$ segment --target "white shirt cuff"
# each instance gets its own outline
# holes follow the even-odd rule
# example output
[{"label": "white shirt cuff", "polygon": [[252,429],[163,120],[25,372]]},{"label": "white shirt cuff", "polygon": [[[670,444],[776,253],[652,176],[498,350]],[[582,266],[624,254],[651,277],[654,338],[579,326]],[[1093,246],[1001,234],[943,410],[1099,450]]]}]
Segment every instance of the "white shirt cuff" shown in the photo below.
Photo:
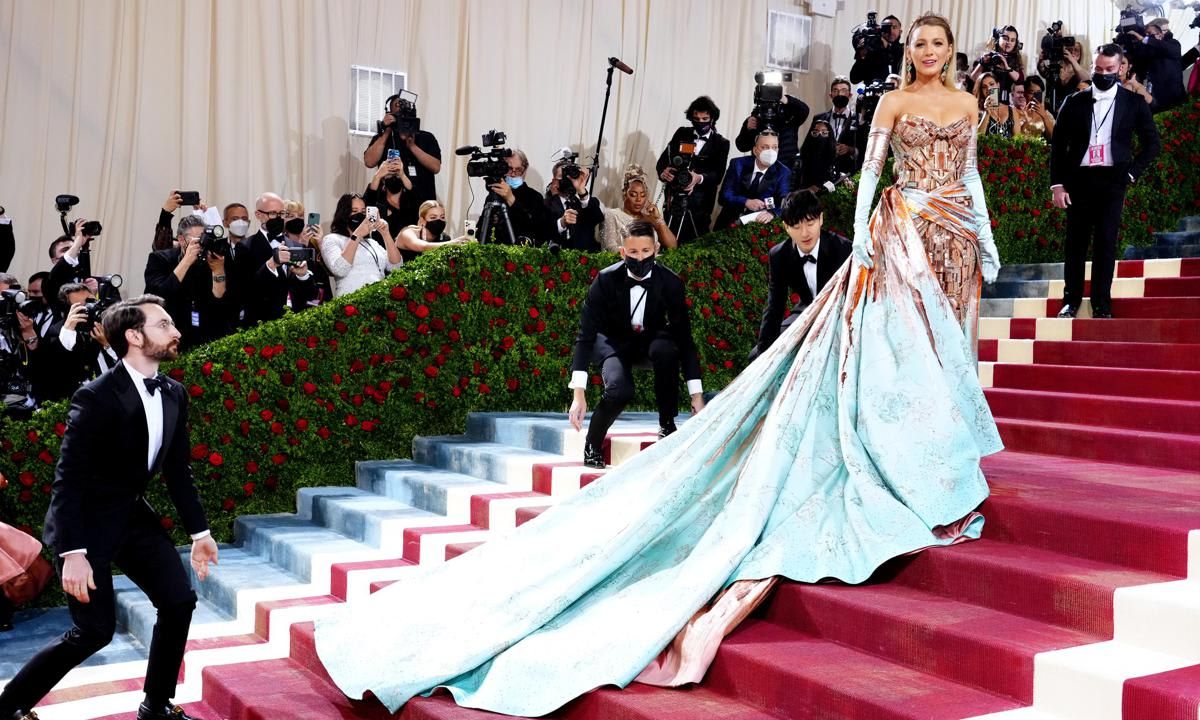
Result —
[{"label": "white shirt cuff", "polygon": [[565,224],[561,218],[557,220],[557,229],[559,234],[565,233],[566,229]]},{"label": "white shirt cuff", "polygon": [[1064,186],[1061,184],[1055,184],[1050,187],[1051,191],[1052,190],[1056,188],[1060,188]]},{"label": "white shirt cuff", "polygon": [[689,395],[699,394],[703,393],[702,379],[691,379],[686,381],[687,389]]},{"label": "white shirt cuff", "polygon": [[75,330],[67,328],[65,326],[60,329],[58,336],[60,343],[65,350],[72,351],[76,343],[78,332]]},{"label": "white shirt cuff", "polygon": [[1127,172],[1127,176],[1128,176],[1131,183],[1133,183],[1136,181],[1133,175],[1128,173]]},{"label": "white shirt cuff", "polygon": [[60,558],[64,558],[70,555],[78,554],[87,555],[87,549],[77,549],[65,552],[64,552],[59,555]]},{"label": "white shirt cuff", "polygon": [[204,531],[190,535],[191,540],[196,541],[203,539],[211,535],[211,530],[206,530]]},{"label": "white shirt cuff", "polygon": [[588,373],[585,371],[573,371],[570,382],[568,387],[571,389],[586,389],[588,377]]},{"label": "white shirt cuff", "polygon": [[73,267],[77,267],[79,264],[79,259],[77,256],[73,258],[69,252],[64,254],[61,258],[63,260]]},{"label": "white shirt cuff", "polygon": [[303,275],[294,275],[295,279],[301,281],[306,281],[312,276],[311,272],[307,272]]}]

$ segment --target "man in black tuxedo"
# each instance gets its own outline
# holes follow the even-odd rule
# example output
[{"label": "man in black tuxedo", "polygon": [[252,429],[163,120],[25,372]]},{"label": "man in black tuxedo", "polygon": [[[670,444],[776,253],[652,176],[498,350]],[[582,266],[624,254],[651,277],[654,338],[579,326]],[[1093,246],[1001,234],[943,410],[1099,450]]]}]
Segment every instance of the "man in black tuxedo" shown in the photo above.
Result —
[{"label": "man in black tuxedo", "polygon": [[662,181],[669,183],[675,179],[676,169],[672,165],[675,158],[687,159],[691,147],[690,178],[682,192],[673,192],[668,187],[664,218],[681,244],[708,233],[721,178],[726,169],[730,146],[729,141],[714,129],[721,111],[709,97],[701,96],[692,102],[684,112],[691,125],[678,128],[658,159],[656,167]]},{"label": "man in black tuxedo", "polygon": [[[1137,180],[1159,153],[1160,141],[1148,107],[1141,97],[1123,88],[1116,78],[1123,52],[1119,46],[1110,44],[1098,48],[1092,71],[1092,87],[1067,98],[1060,111],[1052,142],[1050,169],[1054,205],[1067,210],[1067,224],[1065,244],[1065,286],[1060,318],[1075,318],[1082,300],[1088,243],[1094,243],[1091,285],[1092,316],[1098,318],[1112,318],[1111,285],[1115,267],[1117,236],[1127,186]],[[1136,133],[1140,146],[1138,153],[1133,154],[1133,138]]]},{"label": "man in black tuxedo", "polygon": [[676,431],[674,420],[678,410],[678,379],[681,363],[694,413],[704,407],[699,359],[692,335],[683,282],[671,271],[655,262],[657,244],[651,224],[636,220],[627,227],[628,234],[619,250],[623,260],[602,270],[591,285],[582,312],[580,328],[576,341],[570,386],[574,395],[568,418],[575,429],[580,431],[587,407],[585,392],[590,364],[600,364],[604,391],[589,424],[584,452],[584,465],[603,469],[602,443],[610,427],[634,395],[633,367],[647,362],[653,367],[655,400],[659,411],[660,439]]},{"label": "man in black tuxedo", "polygon": [[192,720],[169,701],[174,695],[196,597],[175,548],[160,523],[160,514],[145,501],[146,489],[160,471],[184,527],[192,537],[191,564],[200,580],[207,578],[209,562],[217,563],[218,549],[209,531],[193,480],[189,460],[188,397],[181,384],[157,373],[160,362],[177,358],[180,337],[159,297],[144,295],[118,303],[104,314],[105,333],[122,362],[73,395],[45,523],[44,542],[53,549],[74,625],[63,636],[34,656],[0,693],[0,720],[37,717],[30,711],[69,671],[109,643],[116,627],[115,595],[112,584],[112,566],[119,568],[143,590],[159,612],[151,643],[144,687],[146,697],[137,714],[138,720]]},{"label": "man in black tuxedo", "polygon": [[259,231],[243,239],[233,251],[236,275],[235,286],[241,289],[240,296],[243,326],[247,327],[282,317],[290,294],[315,298],[315,277],[308,269],[306,263],[291,263],[289,250],[285,242],[285,211],[283,199],[273,193],[263,193],[255,202],[255,216],[260,224]]},{"label": "man in black tuxedo", "polygon": [[840,172],[852,176],[859,168],[857,144],[859,129],[856,114],[850,110],[849,105],[852,94],[852,86],[845,77],[838,76],[831,82],[829,96],[833,106],[830,110],[816,115],[810,128],[810,133],[818,122],[824,121],[831,131],[832,140],[835,147],[835,159],[833,165]]},{"label": "man in black tuxedo", "polygon": [[[791,241],[778,244],[769,251],[769,281],[768,296],[756,345],[748,357],[751,362],[767,349],[778,337],[810,304],[850,255],[852,244],[847,238],[823,229],[823,209],[817,194],[808,190],[798,190],[788,195],[784,201],[780,217]],[[792,293],[799,295],[800,300],[792,307],[790,316],[785,320],[782,315]]]},{"label": "man in black tuxedo", "polygon": [[229,286],[226,254],[211,251],[205,260],[200,259],[201,252],[200,239],[205,229],[203,220],[196,216],[186,216],[179,221],[175,247],[154,252],[149,255],[144,274],[146,291],[163,298],[169,314],[182,335],[180,346],[184,350],[231,334],[235,329],[237,318],[237,305]]}]

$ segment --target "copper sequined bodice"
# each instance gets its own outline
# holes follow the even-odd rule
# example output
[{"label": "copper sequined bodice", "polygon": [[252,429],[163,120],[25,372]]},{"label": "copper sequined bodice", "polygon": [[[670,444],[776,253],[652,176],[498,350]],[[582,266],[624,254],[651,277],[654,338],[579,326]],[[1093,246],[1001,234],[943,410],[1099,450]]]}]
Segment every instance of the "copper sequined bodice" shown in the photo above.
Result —
[{"label": "copper sequined bodice", "polygon": [[968,157],[974,150],[974,127],[965,117],[944,127],[922,116],[905,113],[896,121],[891,138],[891,145],[894,155],[895,185],[901,189],[916,188],[927,192],[960,180],[968,163]]}]

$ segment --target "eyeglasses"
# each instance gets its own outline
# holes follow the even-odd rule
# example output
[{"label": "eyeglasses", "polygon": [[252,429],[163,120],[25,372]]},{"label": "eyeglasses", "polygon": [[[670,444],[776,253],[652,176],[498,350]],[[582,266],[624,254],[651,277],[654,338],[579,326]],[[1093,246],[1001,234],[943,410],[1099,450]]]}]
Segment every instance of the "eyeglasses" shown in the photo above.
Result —
[{"label": "eyeglasses", "polygon": [[255,212],[261,214],[269,219],[281,218],[286,216],[286,211],[274,211],[270,212],[258,210]]},{"label": "eyeglasses", "polygon": [[506,174],[510,177],[519,177],[523,175],[526,169],[525,167],[520,167],[516,168],[509,168]]},{"label": "eyeglasses", "polygon": [[148,327],[156,328],[162,330],[168,330],[175,327],[175,323],[169,318],[155,323],[141,326],[135,329],[142,330]]}]

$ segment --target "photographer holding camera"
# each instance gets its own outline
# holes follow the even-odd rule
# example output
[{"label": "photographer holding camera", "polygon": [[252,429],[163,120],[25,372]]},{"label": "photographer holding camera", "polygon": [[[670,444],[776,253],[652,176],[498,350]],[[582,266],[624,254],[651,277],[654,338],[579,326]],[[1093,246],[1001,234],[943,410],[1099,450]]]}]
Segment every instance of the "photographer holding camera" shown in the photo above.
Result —
[{"label": "photographer holding camera", "polygon": [[234,294],[230,291],[228,274],[228,242],[215,242],[219,247],[212,247],[217,238],[210,239],[206,248],[203,241],[207,229],[199,216],[185,216],[179,222],[175,247],[150,253],[144,272],[146,292],[164,298],[165,308],[181,333],[180,347],[187,349],[233,333],[236,327],[237,305]]},{"label": "photographer holding camera", "polygon": [[312,286],[314,278],[304,261],[292,262],[293,249],[289,249],[285,241],[287,211],[283,199],[276,194],[268,192],[259,196],[255,204],[255,216],[259,223],[259,230],[242,241],[236,250],[237,259],[233,266],[236,295],[241,307],[242,325],[248,327],[261,322],[277,319],[283,315],[289,295],[309,297],[315,292]]},{"label": "photographer holding camera", "polygon": [[[493,223],[494,241],[503,244],[520,244],[524,238],[536,245],[545,244],[554,237],[548,234],[551,223],[548,219],[545,200],[541,193],[526,183],[525,178],[529,165],[527,155],[519,149],[513,149],[505,158],[508,170],[505,176],[498,181],[487,185],[488,189],[504,202],[516,238],[510,237],[506,225],[499,221]],[[489,238],[479,237],[480,242],[490,242]]]},{"label": "photographer holding camera", "polygon": [[886,16],[881,23],[875,24],[876,13],[870,12],[866,23],[855,28],[851,39],[855,50],[855,61],[850,71],[849,78],[851,82],[868,84],[884,81],[890,74],[899,73],[902,67],[904,54],[903,45],[899,41],[902,34],[902,23],[893,15]]},{"label": "photographer holding camera", "polygon": [[664,190],[666,197],[664,218],[680,245],[708,232],[721,176],[725,169],[729,153],[729,141],[715,129],[715,124],[720,115],[720,110],[708,96],[700,96],[691,102],[684,113],[691,125],[678,128],[659,157],[656,166],[659,177],[665,183]]},{"label": "photographer holding camera", "polygon": [[1141,47],[1132,47],[1130,61],[1144,81],[1147,90],[1153,97],[1152,112],[1156,113],[1174,108],[1184,101],[1187,94],[1183,84],[1183,66],[1181,45],[1169,30],[1168,19],[1159,17],[1145,24],[1145,35],[1141,34],[1135,26],[1128,33],[1139,40]]},{"label": "photographer holding camera", "polygon": [[597,253],[600,249],[596,237],[596,228],[604,222],[603,209],[598,200],[588,194],[587,183],[590,173],[576,163],[577,155],[570,153],[556,161],[553,167],[553,177],[547,189],[546,198],[547,218],[553,225],[557,244],[565,248]]},{"label": "photographer holding camera", "polygon": [[402,206],[401,226],[416,221],[417,209],[421,202],[436,199],[435,176],[441,169],[441,150],[436,137],[430,132],[420,129],[421,124],[416,111],[416,95],[406,91],[388,98],[385,102],[386,112],[377,127],[377,132],[364,152],[364,162],[367,168],[375,168],[385,161],[391,159],[388,151],[395,150],[412,187],[409,201]]},{"label": "photographer holding camera", "polygon": [[1066,97],[1078,91],[1081,83],[1090,80],[1090,71],[1082,65],[1083,47],[1076,37],[1063,35],[1062,21],[1058,20],[1051,24],[1042,39],[1036,66],[1039,74],[1046,78],[1047,83],[1045,107],[1055,116]]},{"label": "photographer holding camera", "polygon": [[101,374],[116,364],[117,359],[109,345],[99,318],[104,308],[87,286],[80,283],[68,283],[59,289],[58,305],[67,309],[65,313],[57,316],[35,353],[30,365],[35,369],[33,375],[33,394],[39,404],[69,398],[82,383]]},{"label": "photographer holding camera", "polygon": [[59,289],[65,285],[72,283],[83,283],[95,294],[99,289],[97,281],[91,277],[90,244],[102,233],[102,225],[97,221],[91,221],[79,218],[68,225],[68,236],[55,241],[51,248],[51,254],[61,247],[63,239],[69,239],[70,243],[51,268],[49,277],[43,282],[43,293],[50,303],[61,312],[66,312],[66,308],[59,306]]},{"label": "photographer holding camera", "polygon": [[[856,114],[849,109],[852,90],[849,80],[841,76],[836,76],[831,83],[829,95],[833,107],[827,111],[816,115],[810,128],[809,138],[816,129],[818,121],[823,121],[831,133],[835,149],[835,159],[834,164],[841,173],[849,175],[854,173],[858,168],[858,150],[856,146],[859,130]],[[802,166],[793,165],[793,171],[804,170]],[[803,162],[803,149],[800,153]],[[823,177],[828,175],[827,171]]]},{"label": "photographer holding camera", "polygon": [[1023,82],[1025,75],[1024,62],[1020,53],[1021,47],[1018,30],[1012,24],[999,28],[993,28],[992,37],[987,46],[989,51],[975,61],[969,76],[973,83],[977,83],[984,72],[991,72],[999,81],[1001,89],[1008,92],[1015,83]]}]

